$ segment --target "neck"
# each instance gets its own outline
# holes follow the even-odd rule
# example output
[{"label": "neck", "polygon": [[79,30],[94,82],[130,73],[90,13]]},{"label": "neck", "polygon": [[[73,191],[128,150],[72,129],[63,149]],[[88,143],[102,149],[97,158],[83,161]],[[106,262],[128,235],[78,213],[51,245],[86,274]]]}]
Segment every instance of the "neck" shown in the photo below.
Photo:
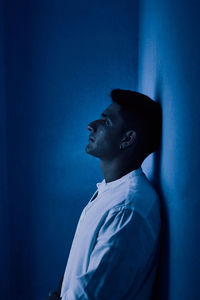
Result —
[{"label": "neck", "polygon": [[118,159],[111,161],[100,160],[100,167],[103,175],[105,179],[106,183],[116,180],[122,177],[132,171],[139,168],[141,165],[140,163],[136,162],[134,162],[130,163],[130,161],[126,162],[128,161],[116,160]]}]

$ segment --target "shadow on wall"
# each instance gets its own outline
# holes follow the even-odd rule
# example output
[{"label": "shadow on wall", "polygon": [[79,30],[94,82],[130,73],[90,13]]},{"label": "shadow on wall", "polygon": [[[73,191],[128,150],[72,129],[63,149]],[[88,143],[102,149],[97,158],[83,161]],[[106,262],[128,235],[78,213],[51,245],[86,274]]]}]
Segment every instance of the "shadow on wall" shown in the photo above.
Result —
[{"label": "shadow on wall", "polygon": [[[169,215],[168,210],[164,196],[162,192],[161,179],[161,167],[162,147],[162,137],[161,142],[160,150],[154,153],[153,170],[152,177],[152,181],[160,197],[161,203],[161,210],[162,226],[161,230],[160,251],[159,264],[156,278],[155,283],[153,295],[153,300],[167,300],[169,296],[169,262],[170,258],[169,243],[170,242],[169,237]],[[162,86],[160,78],[157,81],[156,87],[155,100],[162,106]],[[161,292],[164,288],[165,292],[166,290],[164,298],[161,296]],[[163,115],[163,109],[162,112]]]}]

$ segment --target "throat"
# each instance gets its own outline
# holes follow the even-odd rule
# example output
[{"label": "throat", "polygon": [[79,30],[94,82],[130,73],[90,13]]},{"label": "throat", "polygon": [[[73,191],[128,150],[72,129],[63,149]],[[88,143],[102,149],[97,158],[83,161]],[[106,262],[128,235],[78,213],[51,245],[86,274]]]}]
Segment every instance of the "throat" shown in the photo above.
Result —
[{"label": "throat", "polygon": [[142,165],[138,163],[132,164],[131,165],[121,161],[110,162],[100,161],[100,166],[101,170],[107,184],[108,183],[114,181],[122,177],[132,171],[139,168]]}]

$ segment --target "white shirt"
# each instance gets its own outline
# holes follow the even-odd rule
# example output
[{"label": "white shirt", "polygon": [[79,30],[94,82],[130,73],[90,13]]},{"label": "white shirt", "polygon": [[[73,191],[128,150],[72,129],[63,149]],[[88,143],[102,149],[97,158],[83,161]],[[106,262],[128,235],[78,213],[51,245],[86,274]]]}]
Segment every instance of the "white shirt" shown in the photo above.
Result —
[{"label": "white shirt", "polygon": [[[64,276],[61,293],[61,300],[151,300],[151,293],[155,277],[158,256],[160,225],[160,205],[158,196],[143,172],[141,167],[112,182],[106,183],[105,180],[97,184],[97,190],[86,206],[83,210],[79,220],[71,248]],[[97,196],[92,202],[91,200],[97,195]]]}]

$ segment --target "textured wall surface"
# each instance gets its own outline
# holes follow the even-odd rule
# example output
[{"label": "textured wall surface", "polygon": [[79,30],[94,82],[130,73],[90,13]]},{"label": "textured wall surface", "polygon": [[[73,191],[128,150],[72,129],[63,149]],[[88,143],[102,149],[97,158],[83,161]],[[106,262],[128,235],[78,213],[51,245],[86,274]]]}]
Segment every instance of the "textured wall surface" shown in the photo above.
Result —
[{"label": "textured wall surface", "polygon": [[[97,1],[59,1],[47,0],[21,1],[5,0],[4,4],[5,46],[6,51],[4,85],[6,92],[6,120],[4,124],[7,131],[7,173],[8,191],[7,200],[9,212],[9,230],[6,235],[9,239],[10,299],[23,300],[43,299],[48,295],[48,291],[56,286],[64,270],[76,225],[81,211],[96,188],[95,183],[102,179],[98,161],[86,154],[85,149],[88,139],[87,124],[98,116],[110,102],[109,94],[111,89],[116,87],[133,89],[137,88],[138,38],[138,1],[125,0]],[[7,295],[1,295],[1,299],[8,299]]]},{"label": "textured wall surface", "polygon": [[[162,195],[165,221],[162,264],[159,279],[159,299],[181,300],[200,299],[200,287],[199,283],[200,273],[200,229],[199,225],[200,203],[199,191],[200,141],[199,137],[200,121],[199,115],[200,107],[199,85],[200,73],[200,36],[199,32],[200,24],[200,1],[179,1],[141,0],[140,5],[139,82],[138,89],[161,102],[163,113],[163,136],[161,153],[155,159],[151,158],[145,162],[144,167],[156,183]],[[152,165],[154,172],[150,172]]]}]

